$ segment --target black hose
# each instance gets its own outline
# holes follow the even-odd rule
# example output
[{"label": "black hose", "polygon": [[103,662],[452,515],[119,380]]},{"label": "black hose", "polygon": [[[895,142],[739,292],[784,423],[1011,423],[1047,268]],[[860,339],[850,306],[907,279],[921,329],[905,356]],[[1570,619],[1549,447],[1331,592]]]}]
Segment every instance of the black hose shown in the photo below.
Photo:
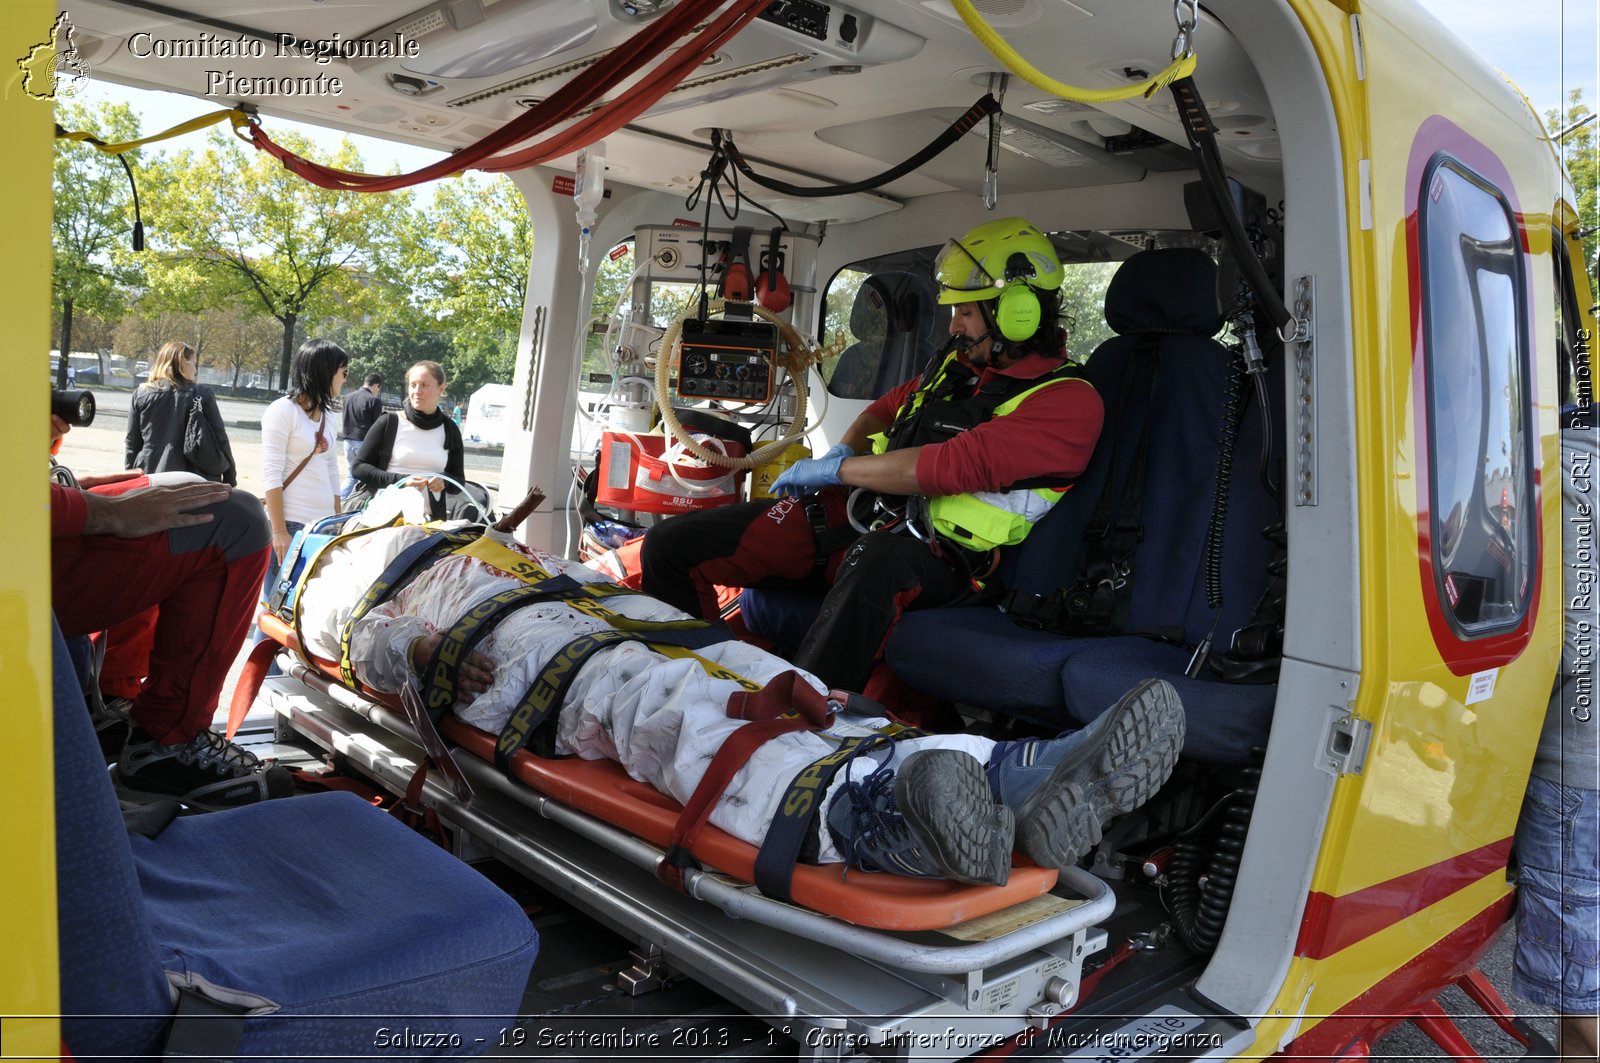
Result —
[{"label": "black hose", "polygon": [[1224,602],[1222,574],[1224,538],[1234,457],[1246,402],[1244,391],[1245,364],[1242,358],[1236,355],[1230,362],[1229,371],[1224,387],[1222,428],[1214,474],[1214,496],[1203,549],[1208,608],[1219,610]]},{"label": "black hose", "polygon": [[790,196],[822,198],[873,190],[914,171],[946,150],[968,132],[981,120],[1002,110],[992,94],[985,94],[974,105],[924,148],[913,156],[876,176],[847,184],[813,187],[795,185],[757,174],[738,151],[729,135],[722,134],[723,149],[737,170],[752,181],[765,188]]}]

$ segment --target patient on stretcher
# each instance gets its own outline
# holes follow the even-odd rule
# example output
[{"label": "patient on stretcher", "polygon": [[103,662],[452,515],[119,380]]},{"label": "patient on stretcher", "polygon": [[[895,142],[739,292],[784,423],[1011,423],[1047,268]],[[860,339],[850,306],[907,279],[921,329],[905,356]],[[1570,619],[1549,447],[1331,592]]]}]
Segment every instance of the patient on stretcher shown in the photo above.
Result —
[{"label": "patient on stretcher", "polygon": [[[608,642],[571,663],[560,697],[535,732],[535,745],[562,755],[615,760],[632,776],[687,804],[721,746],[748,721],[729,714],[757,688],[794,689],[795,701],[822,704],[828,692],[817,680],[766,651],[731,638],[688,650],[657,640],[651,623],[689,621],[688,615],[642,594],[616,593],[609,579],[577,563],[519,546],[490,547],[477,556],[455,552],[408,579],[376,606],[358,604],[394,559],[435,532],[428,528],[400,525],[349,538],[328,549],[300,590],[300,626],[306,650],[322,658],[342,659],[341,635],[351,618],[346,659],[361,683],[386,693],[423,674],[447,631],[494,596],[529,585],[529,570],[569,588],[498,617],[492,631],[459,661],[452,709],[461,720],[495,734],[530,703],[529,692],[580,636],[632,630],[635,639]],[[1099,839],[1104,822],[1143,803],[1169,776],[1183,742],[1183,715],[1175,691],[1162,680],[1136,686],[1085,730],[1058,738],[998,742],[974,735],[924,735],[898,727],[884,717],[847,716],[837,698],[825,726],[780,733],[758,744],[714,801],[709,822],[752,845],[761,846],[797,776],[828,757],[825,797],[800,846],[804,859],[908,875],[996,885],[1008,880],[1013,844],[1042,867],[1074,865]]]}]

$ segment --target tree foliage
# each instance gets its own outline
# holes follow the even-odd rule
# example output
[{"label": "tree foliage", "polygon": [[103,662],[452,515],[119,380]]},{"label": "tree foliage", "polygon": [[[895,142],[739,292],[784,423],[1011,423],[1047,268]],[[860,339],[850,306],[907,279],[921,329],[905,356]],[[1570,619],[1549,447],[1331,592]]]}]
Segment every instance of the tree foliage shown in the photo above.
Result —
[{"label": "tree foliage", "polygon": [[[215,302],[238,296],[249,300],[282,324],[278,386],[286,386],[297,321],[339,310],[344,316],[357,317],[380,296],[374,284],[394,246],[393,234],[410,198],[407,194],[363,194],[325,190],[291,173],[265,152],[250,154],[224,134],[213,134],[202,153],[184,152],[168,160],[159,203],[158,245],[167,271],[160,280],[167,297],[179,303],[205,293]],[[298,155],[351,171],[364,168],[358,152],[347,138],[331,159],[318,152],[308,138],[285,130],[276,139]]]},{"label": "tree foliage", "polygon": [[[60,313],[59,342],[63,350],[76,345],[72,336],[73,311],[86,312],[106,320],[118,317],[128,290],[138,282],[137,270],[120,249],[130,246],[132,196],[126,172],[116,158],[76,140],[58,140],[55,147],[52,282],[54,305]],[[88,131],[109,144],[138,138],[140,123],[127,103],[102,103],[95,107],[66,103],[58,110],[58,122],[68,131]],[[56,385],[65,387],[67,360],[59,360]]]},{"label": "tree foliage", "polygon": [[1553,136],[1572,128],[1557,146],[1574,188],[1579,217],[1589,231],[1583,242],[1585,266],[1589,274],[1591,291],[1600,291],[1596,285],[1597,253],[1600,249],[1600,232],[1596,232],[1596,219],[1600,217],[1600,199],[1597,195],[1597,186],[1600,182],[1600,140],[1595,120],[1575,129],[1592,110],[1582,101],[1582,88],[1570,90],[1566,111],[1551,110],[1546,113],[1546,126]]},{"label": "tree foliage", "polygon": [[404,264],[413,310],[449,334],[454,353],[451,390],[461,397],[486,382],[511,382],[526,293],[533,240],[529,216],[522,195],[508,178],[470,175],[444,181],[436,189],[432,204],[410,215],[397,259]]}]

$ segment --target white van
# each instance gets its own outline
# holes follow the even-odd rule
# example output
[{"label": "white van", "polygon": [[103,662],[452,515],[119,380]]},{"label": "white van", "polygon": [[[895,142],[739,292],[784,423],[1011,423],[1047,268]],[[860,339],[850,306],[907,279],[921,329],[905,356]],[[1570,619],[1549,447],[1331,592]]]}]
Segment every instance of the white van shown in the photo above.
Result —
[{"label": "white van", "polygon": [[463,437],[467,443],[494,446],[505,446],[510,413],[515,393],[514,387],[502,384],[487,384],[475,391],[469,400],[467,413],[461,425]]}]

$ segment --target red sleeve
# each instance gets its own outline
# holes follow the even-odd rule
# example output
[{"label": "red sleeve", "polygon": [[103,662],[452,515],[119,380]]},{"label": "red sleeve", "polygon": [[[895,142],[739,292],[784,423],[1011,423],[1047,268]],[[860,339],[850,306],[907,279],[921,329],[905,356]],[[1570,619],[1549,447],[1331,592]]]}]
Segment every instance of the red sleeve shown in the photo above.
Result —
[{"label": "red sleeve", "polygon": [[899,408],[904,404],[920,382],[920,375],[899,385],[869,405],[866,412],[887,425],[892,425]]},{"label": "red sleeve", "polygon": [[985,422],[947,441],[923,446],[918,456],[916,474],[920,487],[928,496],[999,490],[1018,481],[1041,476],[1077,476],[1086,467],[1103,424],[1103,404],[1096,390],[1084,380],[1065,380],[1048,386],[1028,397],[1010,414]]},{"label": "red sleeve", "polygon": [[87,522],[88,509],[84,493],[79,490],[52,483],[50,487],[51,495],[51,538],[63,538],[81,535]]}]

